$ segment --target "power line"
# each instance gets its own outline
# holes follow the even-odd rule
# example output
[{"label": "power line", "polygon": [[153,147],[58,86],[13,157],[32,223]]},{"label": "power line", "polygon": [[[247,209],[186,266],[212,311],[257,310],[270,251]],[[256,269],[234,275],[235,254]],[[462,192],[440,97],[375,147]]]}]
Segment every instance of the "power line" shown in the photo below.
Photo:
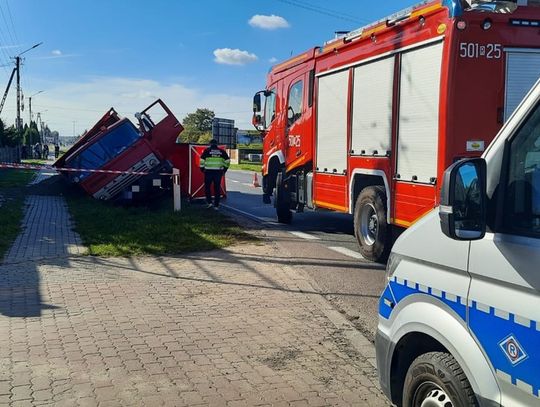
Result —
[{"label": "power line", "polygon": [[7,41],[5,40],[5,36],[1,28],[0,29],[0,46],[4,59],[2,60],[2,64],[3,66],[8,65],[12,66],[14,64],[10,62],[10,56],[7,51]]},{"label": "power line", "polygon": [[350,22],[355,23],[366,23],[367,21],[343,13],[318,6],[314,6],[306,3],[292,0],[277,0],[286,4],[314,12],[324,15]]},{"label": "power line", "polygon": [[[8,33],[9,31],[11,38],[12,36],[13,46],[14,44],[18,48],[18,52],[22,51],[21,50],[21,46],[22,46],[19,41],[16,28],[14,24],[13,18],[9,4],[9,0],[5,0],[6,2],[6,7],[8,12],[10,25],[12,30],[10,30],[9,29],[9,25],[5,24],[8,26]],[[0,7],[0,11],[2,11],[2,16],[5,22],[6,20],[3,10]],[[13,32],[13,35],[11,35],[11,31]]]},{"label": "power line", "polygon": [[355,21],[368,23],[369,21],[359,18],[355,15],[340,11],[339,11],[318,5],[311,4],[311,3],[304,0],[289,0],[291,1],[298,4],[316,9],[333,14],[339,15],[353,19]]},{"label": "power line", "polygon": [[[5,61],[9,62],[10,61],[10,57],[6,50],[6,48],[10,41],[7,40],[9,40],[5,33],[3,28],[2,29],[2,24],[0,24],[0,39],[1,43],[3,46],[1,47],[3,55],[4,55]],[[9,27],[2,8],[0,3],[0,12],[3,18],[4,22],[3,27],[7,29],[9,31]],[[8,35],[12,38],[11,42],[13,46],[15,43],[12,37],[10,31]]]},{"label": "power line", "polygon": [[16,31],[12,16],[11,10],[9,4],[9,0],[6,0],[6,4],[10,19],[11,25],[12,26],[16,41],[17,41],[18,44],[19,42],[17,34],[17,31]]},{"label": "power line", "polygon": [[104,113],[108,110],[105,109],[101,110],[97,110],[85,108],[79,108],[60,106],[56,106],[47,104],[46,106],[44,105],[35,105],[36,107],[40,107],[50,109],[55,109],[73,111],[94,112],[100,113]]},{"label": "power line", "polygon": [[5,15],[4,11],[1,5],[0,6],[0,14],[4,22],[4,27],[6,28],[9,35],[11,41],[14,46],[16,43],[15,38],[12,34],[12,29],[11,31],[10,26],[5,16]]}]

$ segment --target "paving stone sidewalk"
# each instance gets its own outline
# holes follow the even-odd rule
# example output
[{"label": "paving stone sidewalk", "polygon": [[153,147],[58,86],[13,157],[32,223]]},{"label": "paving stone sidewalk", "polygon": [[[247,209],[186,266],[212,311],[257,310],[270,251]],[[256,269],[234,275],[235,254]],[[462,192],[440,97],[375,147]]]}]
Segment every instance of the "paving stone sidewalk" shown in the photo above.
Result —
[{"label": "paving stone sidewalk", "polygon": [[83,250],[78,237],[73,231],[66,205],[61,198],[32,196],[28,199],[24,230],[0,268],[0,330],[3,340],[0,349],[0,405],[13,406],[53,405],[62,406],[388,406],[378,387],[376,372],[370,360],[350,344],[350,327],[337,325],[328,318],[328,311],[317,293],[311,291],[299,264],[293,267],[275,243],[257,242],[222,250],[179,257],[150,257],[110,259],[73,255]]},{"label": "paving stone sidewalk", "polygon": [[299,289],[298,283],[278,251],[267,246],[251,245],[222,251],[177,258],[102,259],[87,257],[76,257],[0,266],[0,330],[6,340],[0,348],[0,405],[45,405],[248,406],[372,406],[387,405],[378,388],[375,368],[350,345],[343,330],[332,323],[313,299],[317,295]]},{"label": "paving stone sidewalk", "polygon": [[73,227],[65,200],[61,197],[31,195],[25,200],[25,213],[23,221],[23,230],[14,243],[4,258],[4,263],[14,263],[22,261],[79,254],[84,254],[84,249],[79,236],[73,231]]}]

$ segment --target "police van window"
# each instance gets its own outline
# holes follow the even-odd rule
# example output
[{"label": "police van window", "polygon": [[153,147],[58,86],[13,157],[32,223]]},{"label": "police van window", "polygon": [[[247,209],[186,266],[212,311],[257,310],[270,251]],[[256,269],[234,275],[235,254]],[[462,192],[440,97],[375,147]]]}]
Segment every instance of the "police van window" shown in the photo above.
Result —
[{"label": "police van window", "polygon": [[302,108],[303,90],[303,81],[298,81],[290,88],[287,114],[288,120],[288,126],[291,126],[295,122],[301,117]]},{"label": "police van window", "polygon": [[540,237],[540,105],[529,118],[511,142],[509,156],[508,183],[505,196],[506,201],[504,214],[505,226],[506,231],[512,234]]},{"label": "police van window", "polygon": [[270,90],[270,95],[266,97],[265,106],[265,127],[268,128],[274,120],[275,119],[276,107],[276,89],[274,88]]}]

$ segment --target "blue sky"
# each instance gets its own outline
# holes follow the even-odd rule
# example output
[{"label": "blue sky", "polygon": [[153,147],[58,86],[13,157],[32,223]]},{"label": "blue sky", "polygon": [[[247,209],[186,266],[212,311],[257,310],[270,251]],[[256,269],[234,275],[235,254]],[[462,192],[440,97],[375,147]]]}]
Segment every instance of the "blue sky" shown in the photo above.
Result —
[{"label": "blue sky", "polygon": [[[27,53],[22,71],[22,88],[26,98],[23,119],[28,122],[28,97],[39,91],[45,91],[33,97],[32,111],[42,113],[43,120],[63,135],[78,134],[91,126],[111,105],[128,118],[152,102],[156,96],[164,100],[180,120],[198,107],[211,108],[218,116],[236,119],[239,128],[250,128],[251,99],[254,92],[264,87],[266,74],[271,65],[332,38],[334,31],[354,29],[414,4],[414,0],[377,1],[349,0],[326,1],[322,0],[191,0],[0,0],[0,64],[8,64],[8,58],[39,42],[44,44]],[[8,123],[14,122],[15,106],[13,86],[1,116]],[[0,89],[5,89],[11,69],[0,67]]]}]

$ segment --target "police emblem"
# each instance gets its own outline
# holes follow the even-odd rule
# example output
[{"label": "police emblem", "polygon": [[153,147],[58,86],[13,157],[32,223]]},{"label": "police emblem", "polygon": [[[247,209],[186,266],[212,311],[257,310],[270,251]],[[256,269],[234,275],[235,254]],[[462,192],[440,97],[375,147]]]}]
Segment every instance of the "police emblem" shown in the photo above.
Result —
[{"label": "police emblem", "polygon": [[512,365],[515,366],[528,358],[527,354],[523,348],[516,339],[513,334],[511,334],[500,342],[499,341],[499,345],[505,355]]}]

